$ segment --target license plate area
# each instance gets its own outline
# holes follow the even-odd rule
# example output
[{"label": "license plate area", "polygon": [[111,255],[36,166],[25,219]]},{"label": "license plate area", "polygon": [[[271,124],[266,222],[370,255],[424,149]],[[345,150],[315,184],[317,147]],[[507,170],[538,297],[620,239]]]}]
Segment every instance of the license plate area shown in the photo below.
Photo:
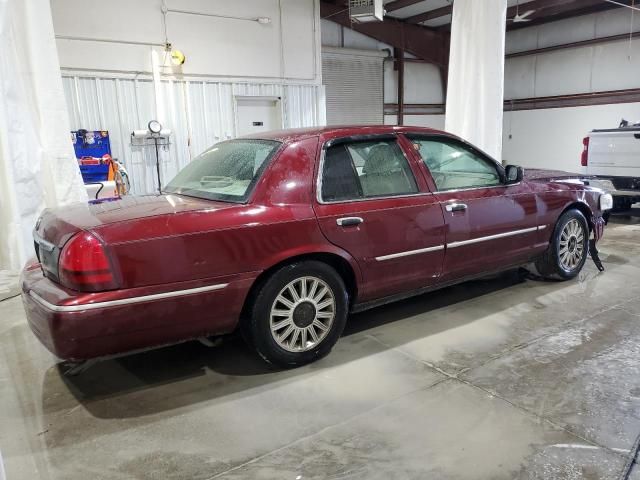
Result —
[{"label": "license plate area", "polygon": [[53,244],[41,238],[34,231],[34,245],[37,257],[40,263],[44,276],[53,280],[58,281],[58,262],[60,251],[60,249]]}]

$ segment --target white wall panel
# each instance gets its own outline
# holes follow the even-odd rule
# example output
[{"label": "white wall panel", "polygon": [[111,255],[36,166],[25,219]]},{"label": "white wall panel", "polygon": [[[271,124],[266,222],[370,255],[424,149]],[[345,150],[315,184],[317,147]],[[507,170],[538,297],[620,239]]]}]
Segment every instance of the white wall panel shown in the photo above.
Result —
[{"label": "white wall panel", "polygon": [[[169,148],[160,150],[162,184],[169,180],[196,155],[215,143],[235,137],[234,96],[276,96],[282,98],[284,128],[315,126],[324,124],[324,98],[323,87],[312,85],[294,85],[231,83],[204,81],[171,81],[161,81],[161,101],[164,105],[166,118],[162,120],[163,126],[172,130]],[[63,84],[69,110],[72,129],[109,130],[113,157],[122,160],[129,172],[133,194],[152,193],[157,189],[154,147],[131,146],[130,134],[133,130],[146,128],[148,121],[156,117],[153,81],[124,78],[110,78],[63,76]]]},{"label": "white wall panel", "polygon": [[535,28],[523,28],[521,29],[507,31],[505,41],[505,51],[507,54],[517,52],[538,49],[538,30]]},{"label": "white wall panel", "polygon": [[[445,114],[427,115],[408,115],[404,114],[404,126],[415,126],[431,128],[439,130],[444,130],[445,118]],[[385,115],[384,120],[384,125],[397,125],[397,115]]]},{"label": "white wall panel", "polygon": [[[405,62],[404,103],[433,104],[440,104],[444,103],[444,97],[442,87],[442,81],[440,71],[438,67],[431,64],[412,62]],[[385,103],[397,103],[397,70],[394,70],[394,61],[385,61],[384,66],[384,93]]]},{"label": "white wall panel", "polygon": [[[629,33],[631,26],[631,9],[619,8],[594,14],[581,16],[531,27],[518,29],[507,32],[506,43],[506,54],[531,50],[609,36]],[[634,15],[633,30],[640,31],[640,15]]]},{"label": "white wall panel", "polygon": [[536,66],[535,83],[535,96],[541,97],[577,93],[591,92],[591,82],[592,46],[567,50],[560,50],[538,55]]},{"label": "white wall panel", "polygon": [[[57,38],[57,44],[61,67],[72,70],[122,72],[151,72],[150,55],[151,45],[162,46],[167,39],[174,47],[184,52],[187,60],[180,70],[185,75],[197,75],[210,77],[259,79],[286,78],[318,84],[320,79],[319,65],[320,51],[318,30],[319,26],[319,0],[244,0],[240,1],[212,0],[166,0],[169,10],[180,10],[184,12],[169,11],[166,16],[167,37],[165,37],[161,0],[114,0],[107,2],[92,0],[50,0],[56,36],[74,38]],[[264,25],[254,20],[260,16],[271,19]],[[187,14],[183,11],[197,12],[204,15]]]},{"label": "white wall panel", "polygon": [[325,111],[325,95],[323,86],[318,87],[307,85],[285,85],[284,90],[284,128],[311,127],[326,124]]},{"label": "white wall panel", "polygon": [[[164,38],[162,25],[161,0],[110,0],[106,2],[90,2],[86,0],[52,0],[51,4],[55,35],[108,38],[114,40],[124,40],[143,42],[163,42]],[[122,38],[125,32],[127,37]]]},{"label": "white wall panel", "polygon": [[78,69],[99,71],[107,69],[115,71],[136,72],[151,72],[151,46],[108,43],[93,41],[83,41],[60,39],[56,39],[57,49],[61,66],[68,69]]},{"label": "white wall panel", "polygon": [[343,47],[342,42],[342,26],[330,20],[324,19],[320,21],[321,33],[321,45],[331,47]]},{"label": "white wall panel", "polygon": [[580,16],[576,17],[543,24],[537,27],[538,48],[543,48],[555,45],[565,44],[595,38],[595,16]]},{"label": "white wall panel", "polygon": [[505,62],[505,89],[504,98],[509,99],[530,98],[535,96],[535,82],[536,56],[523,56],[510,59]]},{"label": "white wall panel", "polygon": [[592,81],[592,91],[601,91],[623,89],[640,88],[640,39],[634,39],[630,47],[628,41],[620,41],[607,43],[594,46]]},{"label": "white wall panel", "polygon": [[[595,29],[596,33],[596,37],[601,37],[615,35],[623,33],[628,33],[631,27],[631,19],[630,10],[625,8],[620,8],[598,13],[596,17],[596,25]],[[633,15],[633,31],[640,31],[640,15]]]},{"label": "white wall panel", "polygon": [[279,17],[272,18],[272,24],[262,25],[256,22],[242,21],[224,18],[188,15],[169,12],[167,17],[168,35],[175,46],[183,51],[187,57],[183,70],[187,73],[207,73],[213,75],[240,76],[255,76],[258,71],[260,76],[269,77],[281,77]]},{"label": "white wall panel", "polygon": [[348,48],[366,50],[379,50],[385,47],[385,45],[372,38],[350,29],[346,28],[343,29],[344,43],[343,48]]},{"label": "white wall panel", "polygon": [[283,51],[284,55],[283,62],[283,78],[314,79],[317,55],[320,49],[316,42],[315,31],[317,27],[314,14],[314,1],[280,0],[282,28],[281,33],[282,44],[287,47]]},{"label": "white wall panel", "polygon": [[580,154],[582,150],[582,139],[594,128],[616,128],[621,118],[640,121],[640,103],[629,103],[578,107],[504,112],[503,159],[508,162],[521,165],[527,168],[544,168],[580,172]]}]

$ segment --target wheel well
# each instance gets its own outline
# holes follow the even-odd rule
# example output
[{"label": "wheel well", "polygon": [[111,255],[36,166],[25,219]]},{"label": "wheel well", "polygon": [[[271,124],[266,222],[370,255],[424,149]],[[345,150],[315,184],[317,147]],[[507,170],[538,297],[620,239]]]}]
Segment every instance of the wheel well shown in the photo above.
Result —
[{"label": "wheel well", "polygon": [[568,206],[564,209],[560,216],[567,211],[572,209],[576,209],[580,211],[585,217],[587,221],[588,226],[590,233],[594,227],[592,224],[592,220],[593,214],[589,207],[584,204],[579,202],[575,202]]},{"label": "wheel well", "polygon": [[330,253],[312,253],[291,257],[276,264],[263,271],[256,279],[250,289],[245,300],[241,316],[245,317],[247,307],[249,306],[256,292],[273,273],[282,267],[296,262],[308,260],[313,260],[325,263],[329,265],[336,270],[344,282],[348,292],[350,304],[354,301],[357,296],[357,283],[355,273],[349,262],[338,255]]}]

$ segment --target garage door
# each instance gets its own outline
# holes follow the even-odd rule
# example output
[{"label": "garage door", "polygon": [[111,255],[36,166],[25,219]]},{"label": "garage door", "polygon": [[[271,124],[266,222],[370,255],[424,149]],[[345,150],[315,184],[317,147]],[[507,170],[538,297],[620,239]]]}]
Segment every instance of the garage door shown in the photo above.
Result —
[{"label": "garage door", "polygon": [[377,52],[367,53],[344,49],[323,50],[322,57],[323,69],[322,67],[323,83],[326,88],[326,109],[328,125],[360,124],[383,124],[383,61],[384,55]]}]

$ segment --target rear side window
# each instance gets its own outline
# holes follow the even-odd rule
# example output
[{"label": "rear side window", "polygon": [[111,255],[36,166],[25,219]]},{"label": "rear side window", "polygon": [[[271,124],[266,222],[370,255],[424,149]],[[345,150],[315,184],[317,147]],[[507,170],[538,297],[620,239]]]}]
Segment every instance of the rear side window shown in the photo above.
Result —
[{"label": "rear side window", "polygon": [[408,163],[399,146],[395,140],[375,140],[344,143],[328,147],[326,151],[323,164],[321,197],[323,201],[333,202],[344,201],[418,193],[417,185]]}]

